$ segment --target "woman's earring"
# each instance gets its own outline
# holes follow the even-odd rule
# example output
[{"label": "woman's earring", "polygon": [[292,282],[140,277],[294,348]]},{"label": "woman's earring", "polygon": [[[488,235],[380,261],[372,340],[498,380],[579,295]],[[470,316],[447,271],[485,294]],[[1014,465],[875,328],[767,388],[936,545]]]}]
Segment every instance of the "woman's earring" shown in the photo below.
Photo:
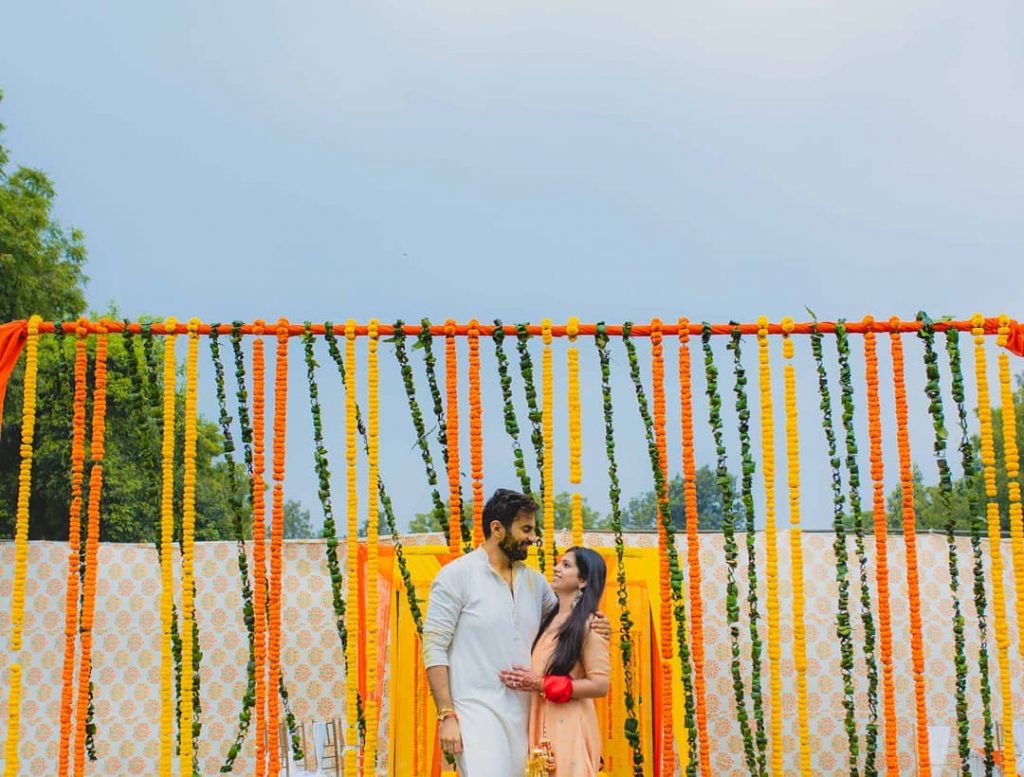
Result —
[{"label": "woman's earring", "polygon": [[582,588],[578,590],[572,603],[572,607],[575,607],[582,598],[583,592]]}]

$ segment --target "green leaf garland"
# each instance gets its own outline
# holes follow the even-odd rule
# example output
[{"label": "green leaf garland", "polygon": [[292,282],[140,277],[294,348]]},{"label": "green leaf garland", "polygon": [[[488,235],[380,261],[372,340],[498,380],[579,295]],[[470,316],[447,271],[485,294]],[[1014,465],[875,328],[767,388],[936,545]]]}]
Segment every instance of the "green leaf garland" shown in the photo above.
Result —
[{"label": "green leaf garland", "polygon": [[[539,480],[539,503],[543,505],[547,486],[544,475],[544,454],[543,413],[538,403],[532,358],[529,349],[529,341],[531,336],[528,331],[528,325],[524,323],[516,324],[517,349],[519,356],[520,373],[523,381],[531,430],[531,442],[534,449]],[[540,570],[544,573],[546,566],[546,553],[544,543],[540,542],[538,546],[538,557]],[[538,538],[542,536],[543,525],[538,525]],[[550,530],[555,532],[555,523],[552,518]]]}]

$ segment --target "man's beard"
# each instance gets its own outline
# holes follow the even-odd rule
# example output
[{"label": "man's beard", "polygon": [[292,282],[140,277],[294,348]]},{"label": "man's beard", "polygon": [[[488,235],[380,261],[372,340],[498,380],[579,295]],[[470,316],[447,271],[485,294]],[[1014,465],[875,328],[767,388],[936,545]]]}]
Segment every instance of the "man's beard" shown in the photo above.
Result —
[{"label": "man's beard", "polygon": [[506,535],[499,543],[500,548],[511,561],[522,561],[527,558],[529,543],[524,544],[523,542],[514,540],[510,535]]}]

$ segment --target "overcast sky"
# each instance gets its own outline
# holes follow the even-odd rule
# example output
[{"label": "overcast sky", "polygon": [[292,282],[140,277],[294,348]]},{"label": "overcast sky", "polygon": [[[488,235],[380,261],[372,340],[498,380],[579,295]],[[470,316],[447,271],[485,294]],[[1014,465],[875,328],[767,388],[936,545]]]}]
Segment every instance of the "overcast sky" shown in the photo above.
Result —
[{"label": "overcast sky", "polygon": [[[1024,193],[1024,9],[1008,0],[964,4],[950,1],[643,3],[576,2],[278,3],[60,3],[45,0],[8,7],[0,56],[1,117],[14,162],[41,167],[56,180],[61,220],[86,231],[90,305],[99,310],[114,300],[124,314],[197,315],[205,320],[431,318],[632,320],[805,318],[805,304],[823,318],[931,314],[1023,313],[1021,204]],[[383,470],[403,519],[430,504],[390,346],[382,346]],[[827,526],[830,506],[815,388],[800,341],[805,524]],[[287,489],[319,519],[304,378],[294,342]],[[619,343],[615,343],[617,412],[626,495],[650,487],[642,434]],[[608,502],[593,345],[583,347],[586,495],[602,511]],[[513,482],[496,386],[485,385],[487,489]],[[921,401],[919,349],[907,343],[915,451],[930,481],[930,427]],[[329,445],[340,502],[342,465],[341,396],[333,375],[325,380]],[[558,343],[556,398],[564,406],[564,344]],[[214,414],[209,361],[204,357],[204,409]],[[700,463],[714,462],[708,435],[698,437]],[[559,489],[568,486],[561,417]],[[736,461],[735,423],[730,421],[730,461]],[[492,348],[486,343],[484,369],[493,376]],[[669,451],[678,469],[678,430]]]}]

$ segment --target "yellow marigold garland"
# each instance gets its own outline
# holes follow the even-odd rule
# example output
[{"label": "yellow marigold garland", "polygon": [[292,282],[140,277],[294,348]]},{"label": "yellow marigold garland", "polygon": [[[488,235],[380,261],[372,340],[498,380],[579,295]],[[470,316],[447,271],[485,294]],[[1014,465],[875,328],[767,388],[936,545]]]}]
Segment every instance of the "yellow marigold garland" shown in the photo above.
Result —
[{"label": "yellow marigold garland", "polygon": [[678,351],[679,363],[681,433],[683,454],[684,491],[686,515],[687,553],[689,576],[689,596],[690,600],[692,653],[697,732],[699,744],[700,774],[711,775],[709,734],[704,671],[705,663],[703,621],[703,602],[701,590],[701,570],[694,434],[691,356],[689,346],[689,320],[682,318],[678,321],[680,345]]},{"label": "yellow marigold garland", "polygon": [[908,410],[905,384],[903,351],[898,318],[894,317],[890,320],[891,332],[891,353],[893,372],[897,436],[902,497],[902,521],[906,559],[906,576],[910,619],[911,647],[915,699],[916,741],[918,774],[922,777],[930,777],[931,771],[924,666],[924,654],[922,634],[920,591],[916,542],[914,500],[914,485],[908,426]]},{"label": "yellow marigold garland", "polygon": [[173,555],[175,434],[176,364],[175,360],[176,320],[171,316],[164,323],[166,335],[164,343],[163,388],[162,486],[161,499],[161,679],[161,714],[159,772],[160,777],[171,777],[174,742],[174,723],[175,709],[173,679],[172,627],[172,613],[174,594]]},{"label": "yellow marigold garland", "polygon": [[267,774],[267,697],[272,691],[267,684],[267,627],[266,524],[265,465],[265,364],[263,334],[265,330],[264,321],[256,320],[253,327],[254,336],[252,361],[253,365],[253,465],[252,480],[253,522],[253,576],[255,695],[256,749],[255,776],[262,777]]},{"label": "yellow marigold garland", "polygon": [[553,394],[553,365],[551,320],[546,318],[541,321],[543,346],[542,359],[542,422],[544,453],[544,481],[543,506],[544,528],[548,543],[548,550],[553,563],[546,571],[549,582],[552,578],[554,565],[557,559],[555,534],[556,530],[555,510]]},{"label": "yellow marigold garland", "polygon": [[471,470],[473,503],[473,544],[478,547],[483,541],[483,509],[484,505],[483,466],[482,408],[481,397],[479,336],[479,322],[473,318],[469,323],[469,329],[467,335],[468,348],[469,380]]},{"label": "yellow marigold garland", "polygon": [[445,381],[447,400],[447,409],[445,425],[447,450],[448,450],[447,467],[449,486],[449,551],[452,558],[458,557],[463,549],[460,540],[462,533],[462,506],[460,478],[458,391],[458,366],[455,336],[456,325],[454,320],[448,319],[445,324],[445,366],[446,370]]},{"label": "yellow marigold garland", "polygon": [[[347,585],[346,602],[347,634],[358,635],[360,604],[358,589],[358,522],[356,412],[357,367],[356,362],[355,320],[349,319],[345,327],[346,345],[345,360],[348,365],[346,392],[346,462],[347,484],[347,523],[346,556]],[[344,761],[344,777],[358,777],[358,709],[357,704],[359,651],[353,647],[345,652],[346,666],[346,729]],[[454,537],[458,537],[457,532],[453,532]]]},{"label": "yellow marigold garland", "polygon": [[999,508],[997,499],[996,462],[986,356],[984,348],[984,318],[979,312],[971,318],[974,324],[975,360],[982,462],[986,499],[986,509],[993,592],[992,600],[999,672],[1003,730],[1003,764],[1007,777],[1015,777],[1015,744],[1013,734],[1013,721],[1011,675],[1009,652],[1010,640],[1006,617],[1006,599]]},{"label": "yellow marigold garland", "polygon": [[[20,454],[19,483],[15,535],[15,565],[12,586],[10,651],[18,660],[22,648],[29,519],[29,507],[37,395],[38,351],[38,328],[42,318],[34,315],[30,318],[25,349],[26,360]],[[5,777],[17,777],[19,765],[20,714],[22,667],[17,660],[10,665],[7,734],[5,750]]]},{"label": "yellow marigold garland", "polygon": [[[579,331],[579,322],[577,317],[571,317],[568,322],[566,331],[570,344],[567,350],[567,375],[569,426],[569,482],[577,486],[582,480],[582,433],[579,370],[579,352],[575,344]],[[572,494],[571,524],[573,545],[578,547],[583,545],[583,498],[581,493],[575,490]]]},{"label": "yellow marigold garland", "polygon": [[82,491],[85,453],[87,374],[87,322],[82,318],[76,329],[75,387],[73,405],[71,467],[71,500],[69,514],[68,570],[65,606],[65,642],[60,719],[58,777],[67,777],[70,764],[75,670],[79,615],[79,571],[80,559]]},{"label": "yellow marigold garland", "polygon": [[1005,348],[1009,332],[1009,321],[1006,314],[1000,314],[997,344],[1001,347],[998,357],[1005,464],[1008,487],[1009,513],[1015,588],[1015,603],[1018,633],[1018,649],[1024,659],[1024,516],[1022,512],[1020,476],[1020,462],[1016,431],[1017,420],[1009,358]]},{"label": "yellow marigold garland", "polygon": [[376,774],[379,707],[377,701],[377,683],[378,639],[377,614],[379,607],[379,590],[378,585],[379,567],[378,498],[379,463],[379,388],[378,319],[370,319],[368,327],[367,406],[368,410],[367,427],[368,477],[367,486],[367,571],[366,594],[367,631],[366,648],[366,698],[365,705],[366,735],[364,746],[365,771],[371,775]]},{"label": "yellow marigold garland", "polygon": [[884,470],[880,413],[878,367],[876,337],[872,327],[874,320],[870,315],[863,320],[868,329],[864,332],[865,368],[873,497],[873,515],[875,542],[876,587],[878,600],[880,654],[883,673],[883,718],[885,722],[885,757],[887,774],[898,774],[898,720],[896,716],[891,611],[889,591],[886,510],[884,487]]},{"label": "yellow marigold garland", "polygon": [[758,320],[760,415],[762,446],[762,466],[764,478],[765,502],[765,526],[768,650],[770,673],[769,696],[770,710],[771,772],[774,777],[783,777],[782,702],[780,613],[775,489],[776,480],[775,467],[774,413],[773,408],[767,317],[761,316]]},{"label": "yellow marigold garland", "polygon": [[797,714],[800,773],[807,776],[812,775],[811,768],[807,690],[807,661],[802,541],[800,525],[800,467],[795,368],[792,363],[794,348],[791,336],[794,324],[793,319],[788,317],[782,319],[783,341],[785,402],[787,469],[790,527],[791,566],[793,605],[793,643],[797,698]]}]

